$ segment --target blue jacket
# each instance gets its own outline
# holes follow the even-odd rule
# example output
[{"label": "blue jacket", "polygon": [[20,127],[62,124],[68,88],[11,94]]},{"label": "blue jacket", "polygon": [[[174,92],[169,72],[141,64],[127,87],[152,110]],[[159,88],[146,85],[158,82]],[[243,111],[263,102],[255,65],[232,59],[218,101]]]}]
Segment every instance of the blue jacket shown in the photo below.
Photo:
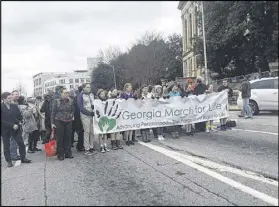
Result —
[{"label": "blue jacket", "polygon": [[[88,110],[83,107],[83,92],[82,92],[78,95],[77,100],[77,104],[79,111],[85,115],[89,116],[93,116],[93,112],[88,111]],[[92,109],[94,109],[94,107],[95,106],[91,105]]]},{"label": "blue jacket", "polygon": [[180,92],[176,91],[178,92],[175,92],[171,91],[171,93],[170,91],[168,95],[171,97],[176,96],[180,96]]}]

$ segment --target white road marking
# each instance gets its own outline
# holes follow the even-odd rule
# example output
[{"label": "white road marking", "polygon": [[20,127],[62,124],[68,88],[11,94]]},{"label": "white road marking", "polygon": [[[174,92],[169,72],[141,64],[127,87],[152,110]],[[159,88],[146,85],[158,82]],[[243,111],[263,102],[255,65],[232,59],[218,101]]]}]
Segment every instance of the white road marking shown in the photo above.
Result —
[{"label": "white road marking", "polygon": [[278,206],[278,199],[275,198],[258,191],[244,185],[224,176],[214,171],[210,170],[207,168],[192,162],[180,156],[181,153],[174,152],[170,150],[168,150],[162,147],[156,146],[152,144],[140,142],[139,143],[154,150],[174,159],[186,165],[202,172],[206,174],[219,180],[220,181],[225,183],[248,194],[263,201],[272,205]]},{"label": "white road marking", "polygon": [[259,133],[273,135],[278,136],[278,133],[268,132],[261,131],[249,130],[242,129],[232,128],[232,130],[239,131],[251,132],[255,133]]},{"label": "white road marking", "polygon": [[268,178],[266,178],[261,175],[250,171],[242,170],[235,168],[227,166],[222,165],[211,161],[209,161],[199,158],[192,156],[186,155],[179,153],[178,155],[181,157],[200,165],[211,168],[213,168],[222,172],[224,172],[224,171],[239,175],[243,177],[245,177],[256,180],[262,182],[270,184],[275,186],[278,187],[278,181],[273,180]]}]

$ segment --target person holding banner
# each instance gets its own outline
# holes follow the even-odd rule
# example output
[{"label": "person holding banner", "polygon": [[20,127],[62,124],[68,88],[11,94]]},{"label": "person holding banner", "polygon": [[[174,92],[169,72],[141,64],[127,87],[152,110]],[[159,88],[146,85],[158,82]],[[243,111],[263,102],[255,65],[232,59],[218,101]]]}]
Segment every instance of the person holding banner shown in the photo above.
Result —
[{"label": "person holding banner", "polygon": [[[171,90],[168,95],[169,95],[169,97],[181,96],[178,85],[176,84],[174,84],[171,88]],[[172,133],[172,137],[175,139],[179,139],[178,126],[171,126],[173,127],[168,127],[171,129]]]},{"label": "person holding banner", "polygon": [[[156,85],[153,87],[152,98],[153,99],[159,99],[163,97],[163,89],[161,85]],[[159,141],[163,141],[165,140],[163,136],[163,127],[159,127],[155,129],[156,131],[156,135],[157,133],[158,139]]]},{"label": "person holding banner", "polygon": [[[112,133],[110,134],[111,140],[111,145],[113,150],[122,149],[123,149],[123,148],[120,143],[120,136],[121,136],[120,132],[115,132],[117,133]],[[118,93],[117,89],[113,89],[110,94],[110,99],[117,99],[118,97]]]},{"label": "person holding banner", "polygon": [[80,111],[80,116],[82,123],[84,131],[84,143],[85,155],[92,155],[97,153],[94,149],[94,135],[93,126],[94,106],[93,107],[94,96],[92,92],[91,94],[91,87],[89,83],[86,83],[82,85],[82,91],[79,95],[77,101],[78,107]]},{"label": "person holding banner", "polygon": [[[186,136],[193,136],[194,134],[192,128],[192,124],[186,124],[185,126],[186,132]],[[192,86],[189,84],[187,87],[187,88],[184,93],[184,97],[189,97],[193,95]]]},{"label": "person holding banner", "polygon": [[[143,85],[141,91],[141,96],[142,100],[147,98],[151,98],[153,96],[151,95],[153,94],[149,93],[149,89],[147,85]],[[151,140],[149,134],[150,129],[146,128],[148,129],[141,129],[141,131],[142,141],[146,143],[147,142],[151,142]]]},{"label": "person holding banner", "polygon": [[[208,120],[206,124],[206,133],[210,133],[210,131],[218,132],[217,131],[215,128],[213,124],[213,120]],[[213,87],[213,86],[211,83],[208,88],[209,89],[204,92],[207,94],[209,94],[214,92]]]},{"label": "person holding banner", "polygon": [[[131,98],[136,98],[134,94],[132,92],[132,84],[130,83],[126,83],[124,86],[124,91],[120,96],[121,99],[129,100],[127,99]],[[124,132],[124,139],[126,140],[126,144],[127,146],[134,145],[134,144],[133,140],[132,142],[133,130],[129,130]]]},{"label": "person holding banner", "polygon": [[[111,151],[109,150],[108,150],[107,146],[107,142],[108,134],[99,134],[98,137],[99,135],[100,151],[103,153]],[[104,102],[107,100],[107,91],[103,90],[104,89],[99,89],[97,92],[97,96],[99,99],[100,100]]]}]

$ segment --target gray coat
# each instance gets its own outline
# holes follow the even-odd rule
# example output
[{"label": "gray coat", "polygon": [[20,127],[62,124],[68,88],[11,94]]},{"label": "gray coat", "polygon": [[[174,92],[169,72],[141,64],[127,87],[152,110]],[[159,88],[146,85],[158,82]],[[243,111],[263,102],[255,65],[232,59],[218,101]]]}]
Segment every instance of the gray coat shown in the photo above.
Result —
[{"label": "gray coat", "polygon": [[242,82],[241,86],[242,98],[250,98],[251,96],[251,85],[249,81],[246,80]]},{"label": "gray coat", "polygon": [[38,130],[37,124],[33,114],[33,109],[26,105],[19,105],[19,108],[21,112],[22,116],[25,121],[23,125],[22,126],[23,132],[26,133],[30,133],[36,130]]}]

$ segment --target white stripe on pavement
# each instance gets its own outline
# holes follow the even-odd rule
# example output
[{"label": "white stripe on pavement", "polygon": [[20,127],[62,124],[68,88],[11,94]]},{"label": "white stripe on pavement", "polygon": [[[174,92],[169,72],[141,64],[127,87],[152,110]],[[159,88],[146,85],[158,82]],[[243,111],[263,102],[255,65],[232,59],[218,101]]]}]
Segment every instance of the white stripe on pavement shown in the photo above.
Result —
[{"label": "white stripe on pavement", "polygon": [[225,183],[248,194],[263,201],[272,205],[278,206],[278,199],[275,198],[258,191],[244,185],[231,179],[224,176],[205,167],[201,166],[186,159],[178,155],[182,153],[180,153],[174,152],[170,150],[168,150],[162,147],[156,146],[152,144],[140,142],[139,143],[154,150],[174,159],[186,165],[202,172],[206,174],[219,180],[220,181]]},{"label": "white stripe on pavement", "polygon": [[252,179],[269,184],[273,185],[277,187],[278,187],[278,181],[263,177],[262,175],[249,171],[237,169],[232,167],[226,166],[210,161],[209,161],[199,158],[192,156],[186,155],[179,153],[178,153],[180,157],[184,158],[195,163],[206,167],[213,168],[222,172],[224,172],[224,171],[239,175],[243,177],[246,177]]},{"label": "white stripe on pavement", "polygon": [[251,132],[255,133],[259,133],[273,135],[278,136],[278,133],[268,132],[261,131],[249,130],[242,129],[232,128],[232,130],[239,131]]}]

